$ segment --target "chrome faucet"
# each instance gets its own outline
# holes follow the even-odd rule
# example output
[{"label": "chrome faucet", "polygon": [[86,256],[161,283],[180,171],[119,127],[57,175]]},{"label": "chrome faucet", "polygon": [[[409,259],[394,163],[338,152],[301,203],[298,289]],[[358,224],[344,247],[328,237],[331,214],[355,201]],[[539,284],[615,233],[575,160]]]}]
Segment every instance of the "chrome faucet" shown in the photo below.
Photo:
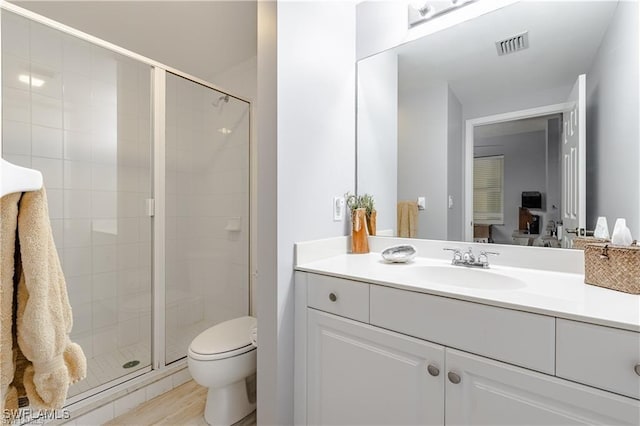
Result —
[{"label": "chrome faucet", "polygon": [[499,252],[481,251],[480,253],[476,258],[471,247],[469,247],[468,251],[464,253],[459,249],[445,248],[442,250],[450,251],[454,251],[453,258],[451,264],[457,266],[476,267],[480,267],[484,269],[488,269],[490,267],[488,259],[488,255],[499,255]]}]

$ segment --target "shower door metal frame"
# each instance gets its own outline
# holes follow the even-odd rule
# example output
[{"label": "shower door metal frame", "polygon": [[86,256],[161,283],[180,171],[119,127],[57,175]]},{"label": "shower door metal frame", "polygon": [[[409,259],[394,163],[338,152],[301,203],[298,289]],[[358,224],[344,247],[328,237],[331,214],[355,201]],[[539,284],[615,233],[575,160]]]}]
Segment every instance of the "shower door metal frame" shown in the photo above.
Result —
[{"label": "shower door metal frame", "polygon": [[[165,207],[165,162],[166,76],[168,72],[247,103],[249,112],[249,159],[248,194],[249,218],[247,227],[249,241],[247,274],[248,278],[248,315],[253,312],[252,292],[256,276],[252,251],[253,233],[255,186],[253,168],[255,161],[255,145],[253,129],[253,103],[248,99],[230,93],[214,84],[91,35],[10,3],[4,0],[0,0],[0,16],[4,10],[20,16],[139,62],[149,66],[152,74],[152,141],[152,197],[149,203],[149,214],[152,218],[152,270],[151,365],[98,386],[67,399],[65,407],[73,406],[81,409],[111,395],[103,392],[120,393],[129,387],[144,382],[150,373],[156,372],[160,375],[186,366],[186,357],[166,365],[165,358],[165,286],[166,278],[164,257],[165,257],[166,214]],[[2,141],[0,136],[0,149],[2,148]],[[0,84],[0,97],[2,93]],[[2,127],[0,122],[0,135]]]}]

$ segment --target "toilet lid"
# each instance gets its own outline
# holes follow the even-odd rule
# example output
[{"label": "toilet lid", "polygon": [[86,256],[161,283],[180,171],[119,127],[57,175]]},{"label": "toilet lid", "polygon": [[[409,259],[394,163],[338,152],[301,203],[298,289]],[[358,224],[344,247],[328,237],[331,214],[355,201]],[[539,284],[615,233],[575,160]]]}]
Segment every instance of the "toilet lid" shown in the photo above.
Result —
[{"label": "toilet lid", "polygon": [[190,346],[190,350],[195,353],[204,355],[213,354],[218,354],[235,350],[250,345],[250,331],[257,323],[255,317],[245,316],[220,323],[207,329],[198,335],[193,341]]}]

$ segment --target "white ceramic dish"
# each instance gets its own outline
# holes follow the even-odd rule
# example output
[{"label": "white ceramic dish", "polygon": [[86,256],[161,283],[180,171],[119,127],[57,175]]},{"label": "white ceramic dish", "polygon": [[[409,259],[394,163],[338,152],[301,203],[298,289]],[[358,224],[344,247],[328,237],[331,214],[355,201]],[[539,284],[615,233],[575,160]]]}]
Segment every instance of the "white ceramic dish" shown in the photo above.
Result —
[{"label": "white ceramic dish", "polygon": [[398,245],[390,247],[386,249],[382,252],[382,256],[385,261],[395,263],[406,263],[410,261],[415,257],[417,253],[416,248],[412,245],[408,245]]}]

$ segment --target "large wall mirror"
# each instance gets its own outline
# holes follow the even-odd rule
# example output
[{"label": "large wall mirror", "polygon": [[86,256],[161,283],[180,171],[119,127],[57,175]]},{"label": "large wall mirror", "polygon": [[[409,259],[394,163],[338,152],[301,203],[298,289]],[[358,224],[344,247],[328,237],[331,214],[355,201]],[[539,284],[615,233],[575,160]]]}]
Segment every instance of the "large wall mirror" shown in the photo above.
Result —
[{"label": "large wall mirror", "polygon": [[358,192],[375,195],[379,229],[386,235],[407,236],[406,229],[398,229],[398,214],[406,214],[405,203],[424,205],[417,212],[415,238],[461,241],[478,241],[551,247],[570,247],[574,232],[593,230],[599,216],[607,217],[610,228],[617,218],[624,217],[635,239],[640,237],[640,166],[638,2],[625,1],[521,1],[358,61]]}]

